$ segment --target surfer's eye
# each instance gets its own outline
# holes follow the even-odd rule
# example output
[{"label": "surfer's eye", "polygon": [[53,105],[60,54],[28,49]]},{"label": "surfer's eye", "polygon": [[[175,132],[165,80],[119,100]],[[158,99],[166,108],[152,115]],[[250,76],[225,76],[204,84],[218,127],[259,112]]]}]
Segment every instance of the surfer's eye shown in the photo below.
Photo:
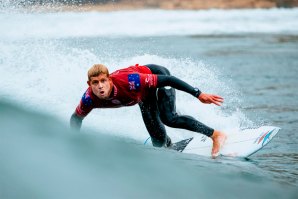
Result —
[{"label": "surfer's eye", "polygon": [[97,80],[95,80],[91,82],[93,83],[91,84],[95,85],[99,83]]}]

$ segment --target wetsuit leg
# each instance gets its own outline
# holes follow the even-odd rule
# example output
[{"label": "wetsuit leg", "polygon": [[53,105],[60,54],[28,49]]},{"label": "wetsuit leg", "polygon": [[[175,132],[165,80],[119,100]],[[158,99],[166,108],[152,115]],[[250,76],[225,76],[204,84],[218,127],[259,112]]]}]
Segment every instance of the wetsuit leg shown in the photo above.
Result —
[{"label": "wetsuit leg", "polygon": [[[159,88],[157,94],[158,98],[157,102],[158,106],[159,114],[161,121],[166,125],[175,128],[180,128],[185,129],[196,132],[201,133],[207,136],[212,136],[214,129],[211,128],[198,121],[192,117],[191,116],[183,115],[178,115],[176,111],[176,106],[175,101],[176,103],[175,89],[171,88],[167,89],[168,88]],[[170,75],[170,73],[165,67],[151,64],[147,65],[146,65],[152,72],[153,74],[157,74]]]},{"label": "wetsuit leg", "polygon": [[184,115],[178,115],[176,111],[175,99],[176,99],[175,95],[175,91],[173,88],[169,89],[164,88],[160,88],[158,91],[158,106],[160,114],[161,121],[166,125],[170,127],[176,128],[180,128],[185,129],[196,132],[201,133],[207,136],[212,136],[214,129],[211,128],[198,121],[194,118],[190,116]]},{"label": "wetsuit leg", "polygon": [[148,132],[149,132],[152,142],[153,146],[158,147],[167,146],[167,147],[171,145],[171,139],[167,136],[165,127],[162,123],[159,116],[159,113],[157,105],[157,101],[156,97],[155,92],[151,94],[148,100],[139,103],[139,107],[140,107],[143,119]]}]

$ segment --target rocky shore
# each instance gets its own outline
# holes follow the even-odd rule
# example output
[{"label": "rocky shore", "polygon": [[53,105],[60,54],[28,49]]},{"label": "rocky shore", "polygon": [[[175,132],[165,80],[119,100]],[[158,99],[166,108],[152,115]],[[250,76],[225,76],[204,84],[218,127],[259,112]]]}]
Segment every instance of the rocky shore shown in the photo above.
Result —
[{"label": "rocky shore", "polygon": [[54,1],[37,1],[32,0],[30,5],[24,5],[27,6],[40,9],[61,10],[67,11],[71,10],[88,11],[103,11],[124,10],[147,9],[164,9],[168,10],[181,9],[193,10],[208,9],[240,9],[263,8],[291,8],[298,7],[298,0],[208,0],[210,1],[204,0],[72,0],[68,1],[62,0],[55,0],[56,4],[51,3]]},{"label": "rocky shore", "polygon": [[280,7],[287,8],[298,7],[298,0],[214,0],[210,1],[204,0],[148,0],[120,0],[118,1],[109,1],[99,2],[99,1],[91,6],[89,5],[91,9],[125,9],[148,8],[173,9],[195,9],[193,10],[202,9],[230,9],[253,8],[276,8]]}]

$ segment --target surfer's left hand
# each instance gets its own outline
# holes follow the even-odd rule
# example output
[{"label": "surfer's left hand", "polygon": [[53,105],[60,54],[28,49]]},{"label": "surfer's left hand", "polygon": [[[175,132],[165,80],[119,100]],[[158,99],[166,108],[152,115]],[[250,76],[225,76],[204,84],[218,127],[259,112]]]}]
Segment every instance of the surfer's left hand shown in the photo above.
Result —
[{"label": "surfer's left hand", "polygon": [[224,100],[221,96],[211,94],[201,93],[198,98],[202,103],[209,104],[213,103],[214,104],[218,106],[221,106]]}]

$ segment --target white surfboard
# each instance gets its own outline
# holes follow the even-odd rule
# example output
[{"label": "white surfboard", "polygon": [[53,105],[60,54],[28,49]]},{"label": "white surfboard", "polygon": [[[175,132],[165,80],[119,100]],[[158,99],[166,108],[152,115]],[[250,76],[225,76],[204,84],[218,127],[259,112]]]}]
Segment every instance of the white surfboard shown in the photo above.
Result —
[{"label": "white surfboard", "polygon": [[[280,129],[279,127],[269,126],[264,126],[254,129],[246,129],[236,133],[228,134],[227,139],[220,152],[220,155],[232,157],[248,157],[255,153],[261,149],[271,141],[273,137],[277,134]],[[173,144],[172,149],[185,153],[195,154],[205,156],[211,156],[212,141],[209,137],[200,135],[199,134],[196,136]]]}]

